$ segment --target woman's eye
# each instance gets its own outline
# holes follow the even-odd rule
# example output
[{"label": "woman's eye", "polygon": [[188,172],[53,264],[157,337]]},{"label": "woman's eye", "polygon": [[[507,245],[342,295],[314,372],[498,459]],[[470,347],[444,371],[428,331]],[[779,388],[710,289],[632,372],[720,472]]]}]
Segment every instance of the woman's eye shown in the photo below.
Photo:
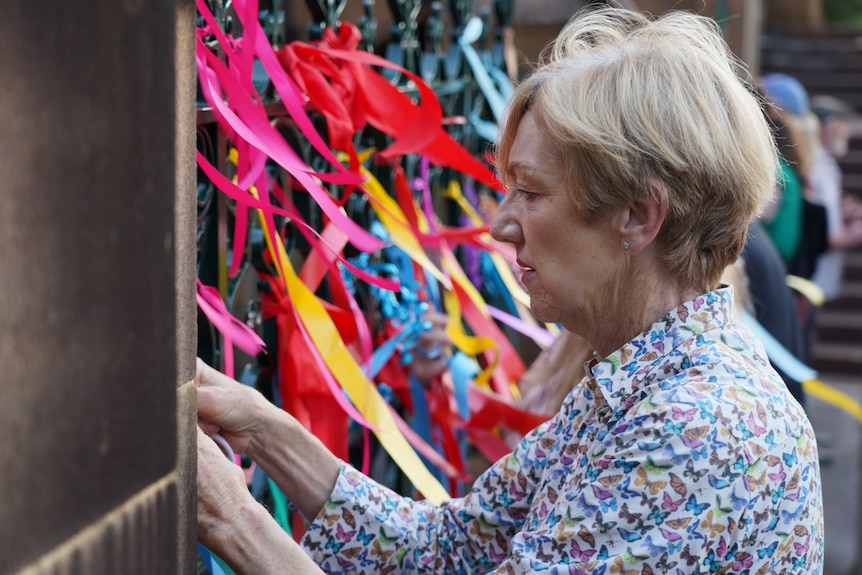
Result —
[{"label": "woman's eye", "polygon": [[532,200],[536,198],[540,194],[537,194],[528,190],[523,189],[519,188],[518,191],[527,201]]}]

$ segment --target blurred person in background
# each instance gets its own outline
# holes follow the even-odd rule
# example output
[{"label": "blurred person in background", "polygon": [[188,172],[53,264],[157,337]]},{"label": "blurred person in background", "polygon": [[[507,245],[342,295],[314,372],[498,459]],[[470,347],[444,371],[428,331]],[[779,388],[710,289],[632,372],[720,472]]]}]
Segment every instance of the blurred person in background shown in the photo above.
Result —
[{"label": "blurred person in background", "polygon": [[844,193],[842,182],[842,171],[837,161],[847,153],[850,134],[849,121],[853,112],[850,106],[837,98],[826,96],[817,96],[811,99],[811,111],[819,121],[819,128],[815,133],[817,137],[813,144],[814,160],[808,181],[811,199],[826,207],[828,227],[829,250],[817,259],[815,272],[811,279],[823,290],[826,301],[835,300],[840,294],[843,276],[845,250],[862,246],[862,203],[854,196]]}]

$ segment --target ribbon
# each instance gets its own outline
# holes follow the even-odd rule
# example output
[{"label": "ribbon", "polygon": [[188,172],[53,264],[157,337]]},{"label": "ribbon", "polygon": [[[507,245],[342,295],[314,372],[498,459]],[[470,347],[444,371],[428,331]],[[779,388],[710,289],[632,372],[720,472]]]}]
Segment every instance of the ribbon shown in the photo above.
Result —
[{"label": "ribbon", "polygon": [[819,307],[823,305],[825,301],[825,295],[820,287],[815,283],[803,277],[792,275],[786,275],[786,281],[787,285],[797,292],[803,295],[814,305]]},{"label": "ribbon", "polygon": [[383,399],[344,345],[324,307],[295,273],[281,243],[267,246],[274,251],[273,259],[280,262],[280,278],[283,282],[281,288],[296,312],[299,322],[307,331],[303,333],[310,345],[318,351],[326,365],[362,415],[374,426],[372,430],[382,445],[416,488],[428,499],[438,504],[449,497],[448,493],[428,471],[399,430],[387,403]]},{"label": "ribbon", "polygon": [[[263,152],[290,173],[304,188],[310,192],[323,212],[347,232],[352,244],[362,251],[373,252],[380,248],[380,243],[346,215],[320,185],[316,178],[334,183],[347,184],[357,184],[359,179],[356,174],[344,171],[336,174],[323,174],[314,172],[302,161],[270,122],[263,107],[255,104],[251,97],[220,60],[198,39],[196,57],[201,90],[220,122],[228,127],[230,131],[253,147]],[[231,106],[237,109],[236,113],[226,104],[222,89],[226,92]],[[230,53],[230,47],[226,44],[225,51]]]},{"label": "ribbon", "polygon": [[495,121],[491,122],[482,120],[477,110],[471,111],[469,115],[470,123],[481,137],[490,142],[495,142],[498,134],[498,124],[502,116],[506,103],[512,95],[514,89],[507,75],[490,64],[487,59],[483,60],[472,46],[481,36],[483,29],[483,24],[480,18],[472,17],[465,26],[462,35],[458,38],[458,42],[471,69],[474,77],[490,109]]},{"label": "ribbon", "polygon": [[[284,71],[277,59],[273,50],[266,37],[255,14],[251,11],[255,3],[251,1],[247,4],[248,12],[242,9],[243,2],[233,2],[238,6],[237,13],[243,23],[245,37],[242,43],[245,48],[242,59],[237,58],[233,47],[234,42],[222,32],[209,9],[206,0],[196,0],[197,9],[207,24],[205,31],[213,34],[223,49],[232,69],[237,71],[237,77],[246,79],[246,94],[257,94],[250,84],[252,73],[248,63],[254,55],[258,57],[292,119],[315,150],[340,172],[348,173],[315,129],[305,110],[305,101],[298,88]],[[260,102],[259,98],[255,97],[256,102]],[[252,17],[247,17],[250,12]]]},{"label": "ribbon", "polygon": [[209,550],[200,543],[198,543],[198,551],[210,575],[235,575],[234,573],[226,563],[218,557],[210,552]]},{"label": "ribbon", "polygon": [[255,356],[266,349],[265,342],[247,325],[232,315],[225,305],[217,289],[211,286],[205,286],[198,277],[196,278],[197,288],[196,300],[198,305],[212,324],[223,335],[224,359],[224,371],[230,375],[234,374],[233,357],[233,346],[235,345],[250,356]]},{"label": "ribbon", "polygon": [[550,347],[556,338],[556,336],[548,331],[537,326],[524,321],[521,319],[492,306],[488,305],[487,308],[491,316],[495,319],[509,326],[530,338],[543,348]]}]

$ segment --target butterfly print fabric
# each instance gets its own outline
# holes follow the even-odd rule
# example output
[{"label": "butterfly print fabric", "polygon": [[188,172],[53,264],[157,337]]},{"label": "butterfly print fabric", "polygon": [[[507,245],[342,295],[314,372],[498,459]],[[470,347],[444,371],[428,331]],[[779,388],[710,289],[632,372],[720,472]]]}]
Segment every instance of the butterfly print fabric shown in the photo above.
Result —
[{"label": "butterfly print fabric", "polygon": [[[823,517],[817,449],[810,422],[765,358],[765,351],[746,328],[732,319],[732,288],[722,288],[685,303],[612,355],[590,366],[590,376],[574,387],[556,416],[529,433],[513,451],[477,478],[470,493],[437,506],[401,497],[345,464],[329,500],[309,528],[302,545],[327,573],[576,574],[821,573],[823,557]],[[343,510],[353,510],[347,523]]]}]

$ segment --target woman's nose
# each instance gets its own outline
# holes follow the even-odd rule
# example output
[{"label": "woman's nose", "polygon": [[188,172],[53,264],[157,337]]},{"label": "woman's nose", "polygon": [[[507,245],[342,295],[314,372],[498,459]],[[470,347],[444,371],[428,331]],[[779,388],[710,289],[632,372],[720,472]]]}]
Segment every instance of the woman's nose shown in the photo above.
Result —
[{"label": "woman's nose", "polygon": [[513,203],[509,194],[506,194],[499,206],[491,222],[490,228],[490,232],[493,238],[498,241],[508,243],[516,243],[519,226],[514,216]]}]

